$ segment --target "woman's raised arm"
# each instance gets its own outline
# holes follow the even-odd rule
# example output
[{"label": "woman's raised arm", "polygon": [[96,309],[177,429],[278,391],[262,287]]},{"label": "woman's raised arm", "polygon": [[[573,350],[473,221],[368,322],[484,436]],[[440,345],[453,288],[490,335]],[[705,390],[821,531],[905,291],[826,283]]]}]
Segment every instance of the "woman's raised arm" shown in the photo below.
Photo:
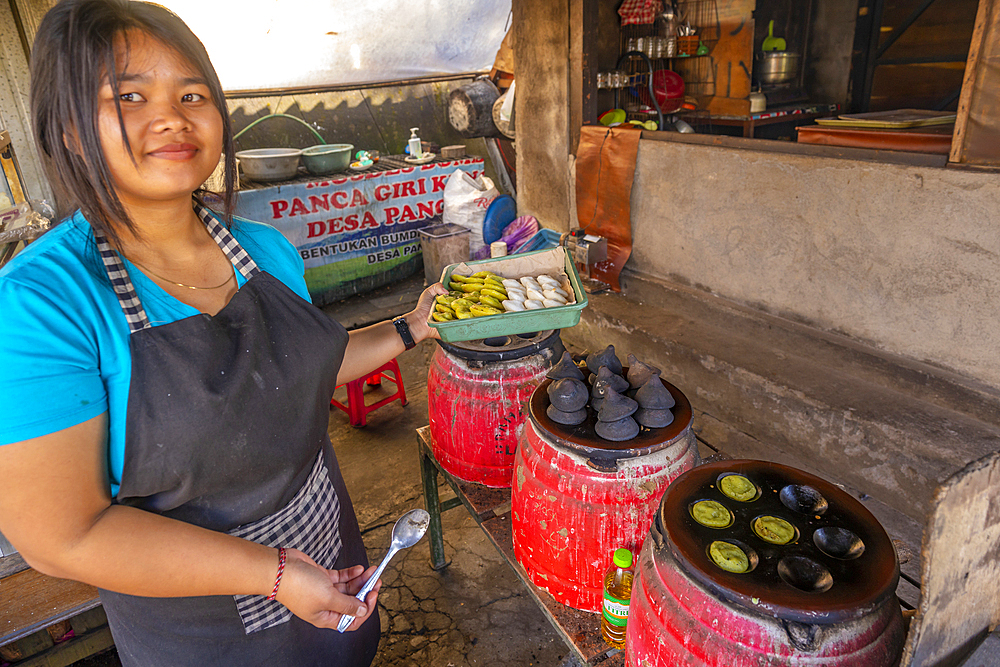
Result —
[{"label": "woman's raised arm", "polygon": [[[386,321],[350,332],[349,339],[342,364],[337,379],[338,385],[363,377],[380,367],[403,352],[405,348],[400,336],[391,321]],[[427,338],[438,338],[437,331],[428,325],[427,321],[434,306],[434,298],[438,295],[447,294],[447,290],[439,283],[435,283],[423,291],[414,310],[406,314],[405,318],[414,341],[418,343]]]}]

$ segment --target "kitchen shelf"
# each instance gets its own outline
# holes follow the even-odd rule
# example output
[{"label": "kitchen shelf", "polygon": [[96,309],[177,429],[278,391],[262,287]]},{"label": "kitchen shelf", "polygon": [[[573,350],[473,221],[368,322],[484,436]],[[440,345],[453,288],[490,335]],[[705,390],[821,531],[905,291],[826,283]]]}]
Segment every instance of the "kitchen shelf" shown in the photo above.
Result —
[{"label": "kitchen shelf", "polygon": [[[662,37],[660,23],[625,25],[621,27],[619,48],[621,68],[629,78],[630,83],[620,103],[625,110],[629,120],[649,120],[657,117],[657,108],[649,93],[648,79],[656,70],[665,69],[675,71],[685,82],[685,96],[710,96],[715,94],[715,79],[712,59],[708,57],[719,39],[721,31],[716,0],[678,0],[677,5],[678,25],[688,24],[696,29],[699,42],[707,48],[708,54],[664,55],[665,47],[649,49],[640,41],[651,38]],[[646,58],[640,57],[636,50],[643,52]]]}]

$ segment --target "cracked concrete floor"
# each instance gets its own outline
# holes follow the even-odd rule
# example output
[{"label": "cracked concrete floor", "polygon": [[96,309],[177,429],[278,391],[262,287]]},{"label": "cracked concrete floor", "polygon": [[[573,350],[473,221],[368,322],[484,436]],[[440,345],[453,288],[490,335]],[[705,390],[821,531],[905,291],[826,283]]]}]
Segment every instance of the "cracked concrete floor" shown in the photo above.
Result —
[{"label": "cracked concrete floor", "polygon": [[[552,666],[575,664],[567,649],[512,571],[467,512],[461,505],[442,514],[446,554],[452,563],[439,573],[431,569],[427,539],[396,556],[384,574],[379,603],[383,632],[378,654],[373,664],[378,667],[464,667],[484,664],[499,667]],[[377,563],[388,549],[392,524],[406,510],[423,506],[415,429],[427,424],[426,373],[436,343],[427,341],[398,357],[409,404],[403,408],[396,401],[370,414],[367,427],[356,429],[349,426],[346,413],[331,412],[330,434],[356,509],[370,560]],[[449,487],[441,481],[441,499],[454,496]],[[390,393],[394,385],[387,381],[376,392]],[[369,394],[369,402],[376,400],[376,394]]]}]

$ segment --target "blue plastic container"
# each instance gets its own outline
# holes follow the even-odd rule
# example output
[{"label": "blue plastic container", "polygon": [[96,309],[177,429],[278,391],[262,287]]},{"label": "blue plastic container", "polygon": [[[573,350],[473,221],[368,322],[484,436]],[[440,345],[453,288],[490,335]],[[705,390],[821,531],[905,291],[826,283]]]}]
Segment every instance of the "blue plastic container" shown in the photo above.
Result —
[{"label": "blue plastic container", "polygon": [[492,201],[485,214],[483,226],[483,242],[488,246],[492,243],[501,239],[503,230],[516,219],[516,201],[512,196],[500,194]]},{"label": "blue plastic container", "polygon": [[521,253],[558,247],[561,234],[551,229],[542,228],[512,254],[519,254]]}]

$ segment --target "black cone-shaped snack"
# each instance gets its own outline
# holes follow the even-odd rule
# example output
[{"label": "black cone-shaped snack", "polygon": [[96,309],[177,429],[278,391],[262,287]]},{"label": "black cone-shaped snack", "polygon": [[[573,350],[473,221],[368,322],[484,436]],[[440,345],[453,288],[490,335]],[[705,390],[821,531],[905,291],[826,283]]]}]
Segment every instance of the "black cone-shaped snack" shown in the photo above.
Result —
[{"label": "black cone-shaped snack", "polygon": [[613,390],[620,393],[624,393],[629,387],[628,382],[622,376],[614,374],[606,367],[602,367],[597,375],[593,375],[590,406],[596,411],[600,410],[609,389]]},{"label": "black cone-shaped snack", "polygon": [[564,352],[559,362],[552,367],[546,374],[547,378],[555,380],[562,378],[571,378],[583,381],[585,378],[583,373],[573,361],[569,352]]},{"label": "black cone-shaped snack", "polygon": [[620,374],[623,369],[621,362],[617,357],[613,345],[608,345],[605,350],[599,353],[591,353],[586,359],[588,369],[593,373],[598,373],[599,369],[604,366],[609,367],[612,373]]},{"label": "black cone-shaped snack", "polygon": [[658,368],[646,364],[638,360],[633,354],[629,354],[627,359],[629,364],[629,368],[627,378],[631,388],[637,389],[647,382],[653,375],[659,376],[661,372]]},{"label": "black cone-shaped snack", "polygon": [[565,412],[576,412],[586,407],[588,400],[588,393],[587,388],[583,381],[570,378],[561,378],[551,382],[547,389],[547,393],[551,404],[558,410]]},{"label": "black cone-shaped snack", "polygon": [[598,421],[595,427],[595,431],[601,438],[612,441],[623,441],[633,439],[639,432],[639,426],[631,416],[612,422]]},{"label": "black cone-shaped snack", "polygon": [[635,413],[638,408],[637,402],[626,396],[622,395],[610,388],[609,387],[598,414],[598,420],[602,422],[612,422],[621,420]]},{"label": "black cone-shaped snack", "polygon": [[624,393],[629,387],[628,381],[619,374],[615,373],[609,366],[603,366],[598,369],[597,374],[591,376],[592,395],[596,398],[603,398],[603,393],[597,394],[598,383],[604,383],[605,386],[609,386],[619,393]]},{"label": "black cone-shaped snack", "polygon": [[669,409],[675,407],[675,400],[658,376],[652,377],[638,389],[635,395],[635,399],[641,408],[658,410],[665,409]]},{"label": "black cone-shaped snack", "polygon": [[579,424],[586,420],[587,414],[587,410],[584,408],[576,411],[566,412],[559,410],[552,405],[549,405],[546,411],[549,418],[554,422],[565,425],[572,426]]},{"label": "black cone-shaped snack", "polygon": [[672,423],[674,419],[674,415],[670,409],[648,409],[640,407],[634,415],[635,420],[643,426],[650,428],[662,428]]}]

